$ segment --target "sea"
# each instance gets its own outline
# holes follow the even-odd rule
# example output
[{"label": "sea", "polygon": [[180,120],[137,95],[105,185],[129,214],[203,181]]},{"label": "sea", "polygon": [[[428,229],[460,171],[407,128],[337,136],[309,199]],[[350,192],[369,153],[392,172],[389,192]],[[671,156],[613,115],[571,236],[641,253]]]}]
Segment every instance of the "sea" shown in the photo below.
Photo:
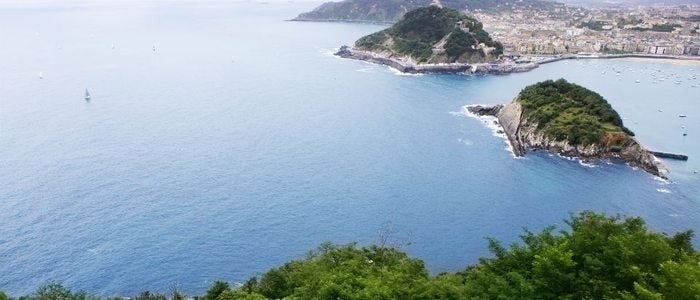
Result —
[{"label": "sea", "polygon": [[[526,73],[497,76],[439,75],[406,75],[384,66],[333,57],[336,48],[386,27],[367,24],[291,22],[287,20],[316,6],[317,2],[199,1],[6,1],[0,2],[0,281],[0,290],[15,296],[32,293],[39,286],[53,282],[101,296],[133,296],[145,290],[169,293],[174,287],[190,295],[201,295],[216,278],[236,284],[296,258],[301,259],[324,241],[364,246],[383,242],[424,260],[431,273],[459,271],[489,255],[486,238],[493,237],[506,245],[518,241],[524,227],[535,232],[552,225],[565,231],[565,219],[586,210],[614,215],[643,217],[651,229],[669,234],[690,229],[700,230],[700,153],[700,62],[636,59],[559,61]],[[509,103],[526,85],[559,77],[589,88],[607,98],[642,144],[651,149],[689,155],[688,162],[664,160],[671,173],[666,181],[617,161],[581,162],[537,151],[516,159],[489,123],[466,115],[464,105]]]}]

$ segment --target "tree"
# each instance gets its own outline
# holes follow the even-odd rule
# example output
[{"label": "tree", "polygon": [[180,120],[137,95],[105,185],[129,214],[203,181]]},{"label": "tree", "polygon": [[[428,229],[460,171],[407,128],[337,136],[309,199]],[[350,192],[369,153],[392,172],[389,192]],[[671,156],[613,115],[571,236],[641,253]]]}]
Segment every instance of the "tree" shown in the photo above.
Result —
[{"label": "tree", "polygon": [[215,280],[207,292],[203,297],[203,300],[215,300],[219,299],[219,296],[224,292],[230,290],[229,284],[227,282],[219,280]]}]

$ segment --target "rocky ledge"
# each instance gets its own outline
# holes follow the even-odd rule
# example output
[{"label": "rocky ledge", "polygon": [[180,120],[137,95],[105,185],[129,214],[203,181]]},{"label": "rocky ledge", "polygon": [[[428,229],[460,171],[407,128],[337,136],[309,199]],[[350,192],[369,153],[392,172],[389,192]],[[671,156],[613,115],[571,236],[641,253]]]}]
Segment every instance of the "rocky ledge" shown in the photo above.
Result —
[{"label": "rocky ledge", "polygon": [[538,129],[536,124],[524,117],[521,105],[517,99],[505,105],[487,106],[474,105],[466,107],[470,113],[480,116],[493,116],[497,118],[512,147],[514,155],[523,156],[529,150],[544,150],[567,157],[578,158],[586,161],[616,158],[620,159],[634,167],[638,167],[652,174],[665,179],[668,175],[668,170],[658,159],[631,137],[622,146],[608,147],[600,144],[582,145],[574,145],[566,141],[551,139]]}]

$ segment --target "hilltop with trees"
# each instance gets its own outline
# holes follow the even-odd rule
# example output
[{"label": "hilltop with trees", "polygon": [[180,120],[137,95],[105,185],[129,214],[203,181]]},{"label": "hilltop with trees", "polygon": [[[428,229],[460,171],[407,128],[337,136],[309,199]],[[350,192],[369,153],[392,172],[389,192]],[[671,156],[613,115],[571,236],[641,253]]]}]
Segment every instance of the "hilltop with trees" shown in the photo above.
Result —
[{"label": "hilltop with trees", "polygon": [[505,105],[497,105],[492,107],[472,106],[466,107],[470,112],[479,115],[495,116],[507,137],[516,156],[524,156],[527,150],[545,150],[565,156],[587,160],[610,159],[615,158],[620,159],[635,167],[639,167],[652,174],[665,178],[669,172],[655,156],[643,147],[633,138],[634,133],[624,126],[619,115],[604,98],[597,93],[578,85],[560,79],[555,81],[547,80],[524,88],[513,101]]},{"label": "hilltop with trees", "polygon": [[363,37],[356,41],[355,48],[361,50],[382,53],[389,56],[407,56],[418,62],[442,63],[447,62],[481,62],[497,58],[503,51],[503,47],[500,43],[493,40],[483,28],[483,24],[474,18],[464,15],[453,9],[434,6],[429,6],[409,12],[398,22],[389,28]]}]

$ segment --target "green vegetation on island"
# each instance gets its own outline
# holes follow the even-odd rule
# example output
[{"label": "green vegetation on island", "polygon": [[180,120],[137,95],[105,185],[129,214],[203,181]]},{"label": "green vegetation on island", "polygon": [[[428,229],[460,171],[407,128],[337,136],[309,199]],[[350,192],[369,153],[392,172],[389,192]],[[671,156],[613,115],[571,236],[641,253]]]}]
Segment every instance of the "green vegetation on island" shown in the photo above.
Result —
[{"label": "green vegetation on island", "polygon": [[633,132],[625,127],[619,115],[604,98],[597,93],[578,85],[570,83],[563,79],[554,81],[550,80],[531,85],[523,89],[518,96],[518,100],[522,105],[523,114],[528,120],[537,124],[539,130],[549,137],[559,141],[567,141],[573,145],[581,145],[600,144],[610,148],[619,147],[628,142],[630,136],[634,136]]},{"label": "green vegetation on island", "polygon": [[[489,248],[493,257],[480,259],[479,263],[460,272],[430,275],[422,260],[410,257],[398,249],[376,246],[360,247],[355,244],[339,245],[325,243],[302,259],[292,261],[264,273],[260,278],[254,277],[234,288],[228,282],[215,281],[205,295],[193,297],[201,300],[318,299],[698,299],[700,292],[700,254],[692,248],[692,231],[681,232],[671,236],[650,231],[640,217],[620,218],[586,211],[565,221],[570,230],[556,232],[553,226],[536,233],[525,230],[520,243],[506,247],[489,238]],[[100,299],[81,292],[73,292],[56,283],[41,288],[34,294],[18,298],[22,300],[81,300]],[[174,290],[168,295],[145,292],[133,298],[139,300],[187,299],[183,293]],[[0,300],[9,299],[5,294],[0,293]]]},{"label": "green vegetation on island", "polygon": [[[339,21],[362,22],[392,23],[398,21],[405,13],[434,3],[434,0],[345,0],[337,2],[326,2],[309,12],[302,13],[293,20],[316,21]],[[497,12],[508,11],[516,9],[541,10],[549,10],[564,5],[552,1],[532,0],[513,1],[503,0],[440,0],[439,3],[445,7],[461,10],[467,10],[474,11],[479,10]]]},{"label": "green vegetation on island", "polygon": [[434,6],[429,6],[409,12],[398,22],[389,28],[361,38],[355,43],[357,49],[376,52],[390,52],[394,54],[410,56],[418,62],[480,62],[495,58],[502,54],[503,46],[498,42],[492,40],[488,33],[484,31],[482,23],[471,17],[464,15],[453,9]]}]

